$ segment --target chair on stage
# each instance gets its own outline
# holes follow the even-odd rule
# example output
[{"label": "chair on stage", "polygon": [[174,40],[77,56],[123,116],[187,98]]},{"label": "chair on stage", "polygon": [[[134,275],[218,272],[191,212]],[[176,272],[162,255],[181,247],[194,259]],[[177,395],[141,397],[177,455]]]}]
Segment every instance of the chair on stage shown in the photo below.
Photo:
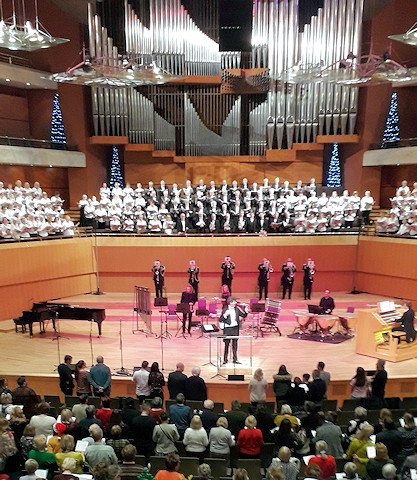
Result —
[{"label": "chair on stage", "polygon": [[[165,307],[164,307],[159,310],[160,316],[161,328],[160,335],[166,337],[164,338],[169,338],[171,335],[168,330],[168,320],[173,319],[177,320],[177,329],[179,325],[179,320],[180,320],[176,312],[176,304],[169,304]],[[165,324],[165,329],[164,331],[163,324],[164,322]]]},{"label": "chair on stage", "polygon": [[265,332],[272,333],[277,333],[281,336],[281,332],[277,324],[279,318],[281,307],[281,302],[272,300],[267,297],[265,307],[265,312],[262,318],[261,323],[259,328],[263,337]]},{"label": "chair on stage", "polygon": [[[207,310],[207,306],[206,299],[204,298],[199,298],[197,304],[196,316],[200,318],[200,322],[196,323],[195,324],[196,325],[201,325],[204,323],[204,319],[206,320],[206,324],[208,322],[209,312],[208,308]],[[192,323],[193,325],[195,323],[193,321]]]}]

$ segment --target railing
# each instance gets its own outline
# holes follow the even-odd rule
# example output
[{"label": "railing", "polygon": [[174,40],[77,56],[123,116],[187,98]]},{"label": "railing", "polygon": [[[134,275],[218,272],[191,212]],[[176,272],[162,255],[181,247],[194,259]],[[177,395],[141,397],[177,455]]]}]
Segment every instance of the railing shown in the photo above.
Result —
[{"label": "railing", "polygon": [[410,147],[417,146],[417,138],[415,137],[411,137],[413,138],[409,138],[391,141],[387,141],[383,143],[382,142],[378,143],[370,144],[368,148],[370,150],[388,149],[397,148]]},{"label": "railing", "polygon": [[0,145],[5,145],[23,147],[41,148],[45,149],[62,150],[77,151],[79,146],[70,146],[66,144],[53,142],[46,140],[31,138],[22,137],[0,136]]},{"label": "railing", "polygon": [[32,68],[32,65],[30,60],[29,59],[20,57],[2,52],[0,54],[0,62],[5,63],[7,63],[11,65],[21,66],[23,67]]}]

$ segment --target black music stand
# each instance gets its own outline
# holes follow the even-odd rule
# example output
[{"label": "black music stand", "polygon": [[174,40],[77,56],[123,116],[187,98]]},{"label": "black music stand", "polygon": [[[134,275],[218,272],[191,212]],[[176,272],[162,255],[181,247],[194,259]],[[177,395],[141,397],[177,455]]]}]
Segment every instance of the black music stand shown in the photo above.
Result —
[{"label": "black music stand", "polygon": [[[253,315],[254,322],[256,317],[256,327],[255,325],[256,334],[255,338],[258,338],[260,333],[262,334],[259,323],[260,319],[260,314],[265,312],[265,303],[253,303],[251,307],[251,312]],[[254,330],[253,321],[252,323],[252,335]]]},{"label": "black music stand", "polygon": [[189,303],[179,303],[178,305],[177,303],[176,313],[178,317],[180,320],[181,324],[175,336],[177,336],[175,337],[181,336],[186,339],[188,338],[186,333],[185,332],[185,326],[186,319],[185,321],[183,316],[183,318],[179,317],[178,313],[181,313],[186,315],[192,313],[193,311]]},{"label": "black music stand", "polygon": [[168,306],[168,298],[166,297],[155,297],[154,302],[154,306],[157,307]]}]

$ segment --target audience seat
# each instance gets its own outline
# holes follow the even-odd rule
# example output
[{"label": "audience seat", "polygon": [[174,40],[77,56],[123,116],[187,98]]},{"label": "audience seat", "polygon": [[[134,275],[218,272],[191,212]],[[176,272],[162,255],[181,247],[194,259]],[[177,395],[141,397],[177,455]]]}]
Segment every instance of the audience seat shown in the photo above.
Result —
[{"label": "audience seat", "polygon": [[238,459],[237,464],[237,468],[244,468],[247,472],[250,480],[261,480],[262,477],[261,472],[261,460],[259,459]]},{"label": "audience seat", "polygon": [[217,478],[222,476],[226,476],[228,472],[227,471],[228,469],[226,460],[222,458],[214,458],[208,457],[210,458],[204,458],[204,459],[203,463],[207,463],[210,466],[211,470],[211,474],[213,478],[217,479]]}]

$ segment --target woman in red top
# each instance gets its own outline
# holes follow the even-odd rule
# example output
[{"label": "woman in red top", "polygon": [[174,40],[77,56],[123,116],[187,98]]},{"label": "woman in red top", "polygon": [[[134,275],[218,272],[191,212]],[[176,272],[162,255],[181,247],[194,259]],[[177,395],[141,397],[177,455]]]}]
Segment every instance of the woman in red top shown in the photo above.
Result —
[{"label": "woman in red top", "polygon": [[321,480],[328,480],[336,475],[336,464],[335,460],[333,456],[327,455],[328,445],[324,440],[321,440],[316,443],[316,456],[312,457],[309,461],[308,465],[314,464],[320,467],[322,473]]},{"label": "woman in red top", "polygon": [[259,458],[261,446],[264,444],[263,436],[261,430],[256,429],[257,421],[253,415],[249,415],[245,421],[245,428],[240,431],[236,442],[239,450],[239,454],[240,458]]},{"label": "woman in red top", "polygon": [[106,434],[107,430],[107,427],[109,423],[111,415],[112,415],[113,411],[110,407],[110,397],[106,396],[105,396],[101,398],[102,408],[97,410],[96,413],[96,418],[100,420],[101,420],[103,426],[103,430]]}]

